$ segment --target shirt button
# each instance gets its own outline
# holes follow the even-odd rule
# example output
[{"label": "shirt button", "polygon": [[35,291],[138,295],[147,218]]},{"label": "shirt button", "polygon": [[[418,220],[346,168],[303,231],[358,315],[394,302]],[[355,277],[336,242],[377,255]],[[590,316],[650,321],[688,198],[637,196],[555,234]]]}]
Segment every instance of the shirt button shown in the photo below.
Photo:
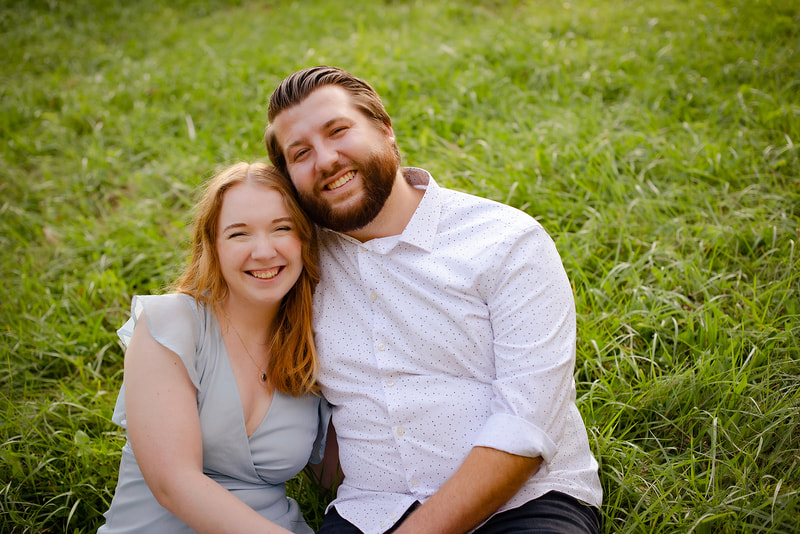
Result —
[{"label": "shirt button", "polygon": [[379,351],[385,351],[386,347],[385,344],[381,343],[377,345],[377,347]]},{"label": "shirt button", "polygon": [[391,513],[389,517],[390,517],[391,520],[396,520],[397,518],[397,514],[393,512],[394,513]]},{"label": "shirt button", "polygon": [[394,381],[392,380],[387,380],[386,382],[386,386],[390,387],[394,386]]},{"label": "shirt button", "polygon": [[369,299],[374,302],[375,301],[376,301],[378,297],[376,293],[372,292],[369,296]]},{"label": "shirt button", "polygon": [[396,431],[397,435],[402,436],[404,435],[405,431],[406,430],[402,427],[398,427]]},{"label": "shirt button", "polygon": [[412,478],[410,482],[410,484],[412,488],[416,488],[419,484],[419,480],[416,478]]}]

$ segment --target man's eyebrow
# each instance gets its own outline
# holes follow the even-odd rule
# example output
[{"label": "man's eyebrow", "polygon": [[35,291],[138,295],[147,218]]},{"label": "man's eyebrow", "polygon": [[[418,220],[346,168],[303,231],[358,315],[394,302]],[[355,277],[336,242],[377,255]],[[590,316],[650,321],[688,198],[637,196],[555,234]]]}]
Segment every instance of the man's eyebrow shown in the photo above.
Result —
[{"label": "man's eyebrow", "polygon": [[299,145],[303,144],[303,140],[301,138],[290,143],[286,146],[284,150],[288,151],[290,149],[298,145]]},{"label": "man's eyebrow", "polygon": [[[330,119],[321,125],[321,129],[325,129],[329,127],[336,122],[342,120],[348,120],[348,118],[344,116],[337,116]],[[304,144],[304,139],[299,139],[294,141],[286,145],[285,149],[287,151],[296,146]]]},{"label": "man's eyebrow", "polygon": [[334,123],[341,120],[349,120],[347,117],[343,116],[338,116],[333,118],[332,118],[324,123],[322,128],[325,128],[329,127]]}]

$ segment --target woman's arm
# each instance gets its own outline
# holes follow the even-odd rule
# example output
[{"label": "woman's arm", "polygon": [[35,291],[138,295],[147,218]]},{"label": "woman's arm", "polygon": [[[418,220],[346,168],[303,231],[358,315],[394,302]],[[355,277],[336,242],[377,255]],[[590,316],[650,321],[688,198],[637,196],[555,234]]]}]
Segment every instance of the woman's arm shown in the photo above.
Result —
[{"label": "woman's arm", "polygon": [[248,532],[290,534],[287,530],[267,520],[231,493],[203,473],[201,432],[195,390],[187,371],[178,355],[156,342],[147,329],[143,313],[138,320],[126,352],[124,370],[126,412],[129,438],[139,466],[146,482],[160,504],[199,533]]}]

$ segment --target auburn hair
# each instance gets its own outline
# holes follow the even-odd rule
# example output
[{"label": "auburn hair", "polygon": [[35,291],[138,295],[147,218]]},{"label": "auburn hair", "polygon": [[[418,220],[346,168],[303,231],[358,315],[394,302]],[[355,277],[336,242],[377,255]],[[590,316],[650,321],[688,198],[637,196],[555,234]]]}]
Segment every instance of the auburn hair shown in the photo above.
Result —
[{"label": "auburn hair", "polygon": [[296,283],[284,297],[272,326],[271,354],[267,369],[268,380],[278,391],[295,396],[318,392],[317,375],[317,357],[312,328],[312,297],[320,275],[317,240],[314,227],[297,202],[291,182],[277,169],[265,163],[249,163],[239,162],[226,168],[210,179],[200,200],[196,205],[193,213],[191,252],[188,264],[173,286],[174,291],[190,295],[201,303],[215,308],[228,294],[228,287],[222,275],[216,244],[220,214],[225,193],[235,185],[246,182],[263,185],[277,191],[282,197],[289,212],[300,240],[303,269]]}]

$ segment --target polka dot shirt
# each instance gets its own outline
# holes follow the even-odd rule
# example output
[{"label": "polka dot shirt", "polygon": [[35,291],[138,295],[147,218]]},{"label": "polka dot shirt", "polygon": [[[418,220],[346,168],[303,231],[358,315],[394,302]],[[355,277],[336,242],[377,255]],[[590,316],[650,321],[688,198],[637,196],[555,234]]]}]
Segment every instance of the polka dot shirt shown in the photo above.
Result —
[{"label": "polka dot shirt", "polygon": [[345,479],[333,504],[341,515],[367,533],[387,531],[414,501],[424,502],[456,471],[472,446],[489,447],[524,456],[541,456],[545,462],[537,474],[499,511],[515,507],[555,489],[592,504],[599,505],[603,494],[583,422],[575,404],[575,308],[571,287],[554,244],[543,228],[529,215],[499,203],[439,187],[425,170],[404,168],[405,179],[426,193],[402,235],[362,242],[328,230],[321,231],[322,279],[315,293],[315,332],[320,358],[320,381],[323,393],[333,406],[333,422],[338,435],[340,460]]}]

